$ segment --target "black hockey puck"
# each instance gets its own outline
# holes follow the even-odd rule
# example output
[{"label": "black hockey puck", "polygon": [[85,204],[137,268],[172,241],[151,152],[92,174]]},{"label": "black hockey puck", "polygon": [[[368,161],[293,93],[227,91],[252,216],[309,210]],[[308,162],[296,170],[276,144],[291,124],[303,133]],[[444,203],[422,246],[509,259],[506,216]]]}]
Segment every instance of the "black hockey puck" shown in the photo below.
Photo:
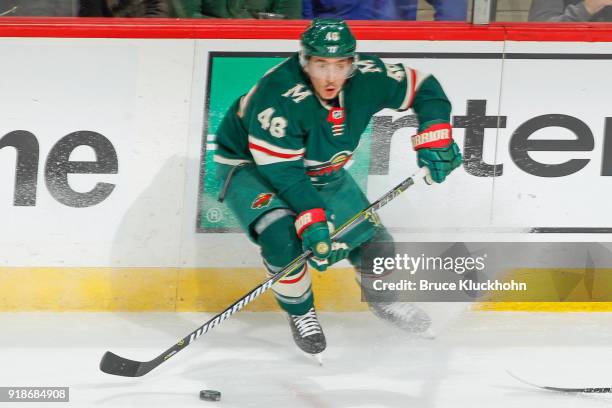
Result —
[{"label": "black hockey puck", "polygon": [[199,398],[202,400],[211,401],[219,401],[221,398],[221,394],[219,391],[213,390],[202,390],[201,389]]}]

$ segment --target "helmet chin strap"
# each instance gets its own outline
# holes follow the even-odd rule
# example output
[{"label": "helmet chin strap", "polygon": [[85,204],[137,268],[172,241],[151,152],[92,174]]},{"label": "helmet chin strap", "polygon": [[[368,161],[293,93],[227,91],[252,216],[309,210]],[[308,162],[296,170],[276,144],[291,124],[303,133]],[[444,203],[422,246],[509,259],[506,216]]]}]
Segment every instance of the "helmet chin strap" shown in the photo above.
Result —
[{"label": "helmet chin strap", "polygon": [[308,58],[305,55],[303,49],[301,49],[298,53],[299,58],[299,62],[303,69],[305,70],[306,66],[308,62]]}]

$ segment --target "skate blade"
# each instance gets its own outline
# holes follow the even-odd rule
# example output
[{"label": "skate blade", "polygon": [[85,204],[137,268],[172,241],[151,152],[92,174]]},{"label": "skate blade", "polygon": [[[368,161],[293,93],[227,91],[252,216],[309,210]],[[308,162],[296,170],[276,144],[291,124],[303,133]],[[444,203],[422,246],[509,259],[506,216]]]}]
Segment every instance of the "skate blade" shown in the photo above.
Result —
[{"label": "skate blade", "polygon": [[305,353],[308,356],[318,363],[319,367],[323,365],[322,353],[315,354]]},{"label": "skate blade", "polygon": [[430,329],[428,329],[423,332],[418,334],[418,336],[424,339],[428,340],[432,340],[436,339],[436,333]]}]

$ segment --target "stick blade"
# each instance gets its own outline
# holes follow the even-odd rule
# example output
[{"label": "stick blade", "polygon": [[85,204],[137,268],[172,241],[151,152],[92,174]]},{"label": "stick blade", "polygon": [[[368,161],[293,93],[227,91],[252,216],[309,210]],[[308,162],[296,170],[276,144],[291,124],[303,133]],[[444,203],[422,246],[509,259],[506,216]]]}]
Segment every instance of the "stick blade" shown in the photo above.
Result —
[{"label": "stick blade", "polygon": [[146,373],[141,368],[143,364],[142,362],[135,361],[123,358],[109,351],[107,351],[103,356],[100,363],[100,370],[108,374],[129,377],[136,377],[141,376]]},{"label": "stick blade", "polygon": [[562,387],[557,387],[540,385],[529,382],[522,378],[514,374],[508,370],[506,370],[507,373],[518,381],[530,386],[541,389],[551,391],[567,393],[612,393],[612,387],[584,387],[580,388]]}]

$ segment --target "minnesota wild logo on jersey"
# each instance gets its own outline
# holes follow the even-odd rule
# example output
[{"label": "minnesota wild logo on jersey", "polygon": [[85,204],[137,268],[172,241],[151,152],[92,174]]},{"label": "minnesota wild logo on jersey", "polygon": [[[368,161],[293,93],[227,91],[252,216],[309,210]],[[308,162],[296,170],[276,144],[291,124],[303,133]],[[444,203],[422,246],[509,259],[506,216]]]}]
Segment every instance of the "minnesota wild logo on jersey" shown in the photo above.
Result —
[{"label": "minnesota wild logo on jersey", "polygon": [[306,174],[312,178],[317,176],[317,182],[321,176],[329,175],[339,171],[341,169],[349,162],[352,157],[352,152],[343,151],[336,154],[327,162],[319,162],[311,160],[305,160]]},{"label": "minnesota wild logo on jersey", "polygon": [[274,194],[272,193],[260,193],[255,199],[251,205],[252,210],[253,209],[258,209],[267,207],[270,205],[272,198],[273,200]]}]

